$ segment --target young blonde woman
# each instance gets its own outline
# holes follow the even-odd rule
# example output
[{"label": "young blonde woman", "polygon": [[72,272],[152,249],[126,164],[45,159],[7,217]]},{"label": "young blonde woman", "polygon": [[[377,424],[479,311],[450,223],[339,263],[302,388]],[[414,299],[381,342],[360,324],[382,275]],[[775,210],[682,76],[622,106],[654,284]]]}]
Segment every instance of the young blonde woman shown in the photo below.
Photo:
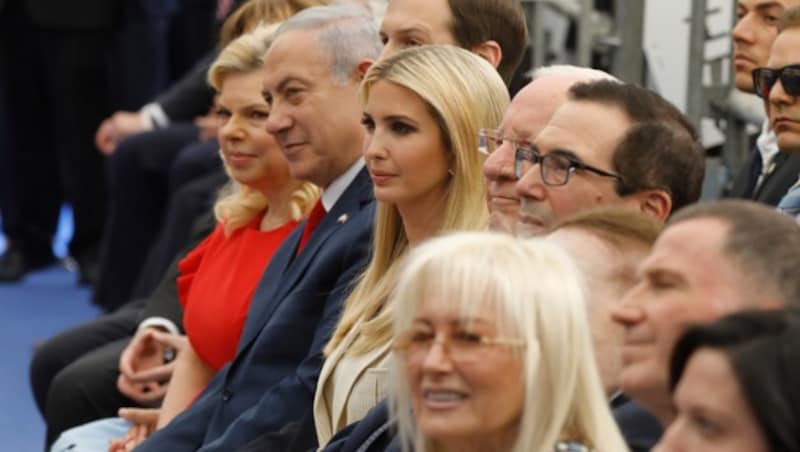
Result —
[{"label": "young blonde woman", "polygon": [[[209,71],[209,82],[219,92],[217,114],[220,121],[219,137],[221,157],[233,182],[230,192],[216,201],[215,210],[219,223],[215,231],[179,263],[178,293],[184,312],[184,324],[187,339],[156,333],[158,340],[180,347],[171,381],[160,411],[128,409],[125,416],[134,423],[124,437],[111,443],[111,450],[129,450],[148,436],[154,429],[162,427],[189,405],[222,366],[233,358],[255,288],[272,256],[284,239],[306,215],[318,198],[319,190],[314,185],[296,180],[290,176],[288,164],[277,143],[264,127],[270,108],[261,95],[262,77],[262,58],[270,43],[274,26],[259,28],[234,40],[221,53]],[[98,450],[97,444],[108,445],[109,434],[119,436],[130,424],[113,419],[99,421],[65,432],[51,450]]]},{"label": "young blonde woman", "polygon": [[444,231],[484,229],[488,223],[481,169],[483,157],[478,152],[477,131],[483,127],[497,127],[509,100],[506,87],[494,68],[476,55],[453,46],[425,46],[403,51],[377,63],[368,72],[362,85],[364,108],[363,122],[369,134],[363,155],[373,181],[377,208],[372,260],[347,300],[341,318],[325,351],[326,357],[317,386],[314,403],[314,415],[319,445],[323,446],[341,428],[359,419],[384,397],[385,370],[391,342],[391,320],[394,309],[387,299],[396,282],[398,260],[410,249]]},{"label": "young blonde woman", "polygon": [[470,231],[432,240],[412,251],[399,276],[395,291],[389,299],[394,306],[395,352],[390,408],[398,420],[398,430],[404,452],[452,452],[491,451],[516,452],[619,452],[628,450],[611,415],[595,362],[579,270],[562,249],[541,239],[519,240],[505,234]]}]

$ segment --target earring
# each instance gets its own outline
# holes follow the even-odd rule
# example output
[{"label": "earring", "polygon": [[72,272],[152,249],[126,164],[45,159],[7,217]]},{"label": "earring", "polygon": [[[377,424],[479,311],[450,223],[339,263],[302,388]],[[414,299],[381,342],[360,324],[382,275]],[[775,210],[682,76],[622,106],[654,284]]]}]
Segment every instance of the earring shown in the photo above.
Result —
[{"label": "earring", "polygon": [[455,175],[455,173],[453,169],[451,168],[449,169],[448,170],[448,174],[452,177],[456,176]]}]

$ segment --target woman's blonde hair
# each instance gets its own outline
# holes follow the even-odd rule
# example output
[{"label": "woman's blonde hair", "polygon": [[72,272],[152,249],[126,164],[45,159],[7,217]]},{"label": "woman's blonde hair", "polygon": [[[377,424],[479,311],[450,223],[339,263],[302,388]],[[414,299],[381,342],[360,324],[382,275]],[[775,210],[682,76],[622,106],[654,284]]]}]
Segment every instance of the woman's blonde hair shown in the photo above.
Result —
[{"label": "woman's blonde hair", "polygon": [[284,21],[301,10],[315,6],[327,5],[328,0],[248,0],[230,14],[221,27],[219,39],[219,48],[224,48],[235,39],[247,32],[249,28],[262,23],[267,24]]},{"label": "woman's blonde hair", "polygon": [[[388,81],[407,88],[421,98],[438,125],[450,163],[450,177],[444,200],[441,220],[437,227],[438,232],[484,229],[488,221],[484,184],[481,171],[483,156],[479,154],[477,133],[480,128],[495,128],[500,122],[509,101],[507,89],[497,72],[489,63],[468,51],[452,46],[423,46],[402,51],[375,64],[367,73],[361,87],[362,100],[366,105],[372,87],[379,81]],[[398,259],[407,251],[409,244],[398,209],[392,204],[378,202],[374,232],[372,259],[351,295],[347,298],[343,314],[324,352],[329,355],[360,319],[369,319],[363,325],[361,334],[348,351],[352,354],[362,354],[391,339],[391,309],[387,307],[386,300],[395,283]]]},{"label": "woman's blonde hair", "polygon": [[[497,336],[522,340],[526,345],[518,350],[524,371],[524,397],[513,452],[551,451],[558,440],[576,440],[600,452],[627,451],[626,446],[612,417],[595,362],[584,298],[584,288],[580,273],[573,261],[562,249],[541,239],[518,240],[509,235],[492,232],[463,232],[431,240],[412,251],[404,262],[390,302],[394,307],[394,335],[410,329],[423,300],[430,299],[453,306],[456,312],[468,318],[491,308],[497,316]],[[406,452],[413,445],[416,452],[432,452],[437,446],[418,430],[412,411],[412,396],[403,359],[398,354],[392,362],[394,379],[390,399],[391,412],[397,416],[399,433]]]},{"label": "woman's blonde hair", "polygon": [[[217,91],[221,91],[225,79],[232,74],[246,74],[263,69],[263,57],[272,42],[272,35],[279,24],[260,26],[250,32],[235,39],[222,50],[208,72],[208,81]],[[261,192],[231,180],[227,186],[221,190],[214,207],[215,216],[219,222],[224,224],[225,234],[229,236],[233,231],[248,224],[267,208],[267,199]],[[320,190],[314,185],[305,181],[293,192],[289,201],[290,217],[297,222],[305,217],[319,196]],[[230,172],[226,164],[225,168],[230,178]]]}]

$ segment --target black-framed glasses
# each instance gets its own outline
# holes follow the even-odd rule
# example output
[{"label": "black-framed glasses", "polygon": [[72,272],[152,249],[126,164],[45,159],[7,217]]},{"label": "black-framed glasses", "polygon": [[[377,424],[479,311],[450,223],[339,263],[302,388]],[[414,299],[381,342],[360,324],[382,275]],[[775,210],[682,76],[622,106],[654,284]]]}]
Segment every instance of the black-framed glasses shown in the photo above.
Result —
[{"label": "black-framed glasses", "polygon": [[540,164],[540,175],[544,184],[550,186],[561,186],[567,184],[571,174],[577,170],[582,170],[591,172],[601,176],[613,178],[621,182],[624,180],[620,175],[603,170],[579,161],[573,157],[564,153],[563,151],[555,150],[547,154],[542,154],[532,147],[520,146],[515,149],[515,163],[514,168],[516,177],[520,179],[536,164]]},{"label": "black-framed glasses", "polygon": [[777,81],[780,80],[784,91],[791,96],[800,96],[800,64],[790,65],[777,69],[761,67],[753,70],[752,75],[755,92],[758,96],[764,99],[768,98],[771,90]]}]

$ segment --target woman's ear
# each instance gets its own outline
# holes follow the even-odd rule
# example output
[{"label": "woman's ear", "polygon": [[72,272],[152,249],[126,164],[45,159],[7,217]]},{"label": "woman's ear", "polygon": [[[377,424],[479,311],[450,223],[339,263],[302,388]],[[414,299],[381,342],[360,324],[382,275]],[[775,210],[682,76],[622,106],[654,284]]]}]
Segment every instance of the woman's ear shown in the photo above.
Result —
[{"label": "woman's ear", "polygon": [[493,40],[488,40],[478,45],[472,49],[472,51],[488,61],[493,67],[497,68],[502,60],[502,50],[499,44]]}]

